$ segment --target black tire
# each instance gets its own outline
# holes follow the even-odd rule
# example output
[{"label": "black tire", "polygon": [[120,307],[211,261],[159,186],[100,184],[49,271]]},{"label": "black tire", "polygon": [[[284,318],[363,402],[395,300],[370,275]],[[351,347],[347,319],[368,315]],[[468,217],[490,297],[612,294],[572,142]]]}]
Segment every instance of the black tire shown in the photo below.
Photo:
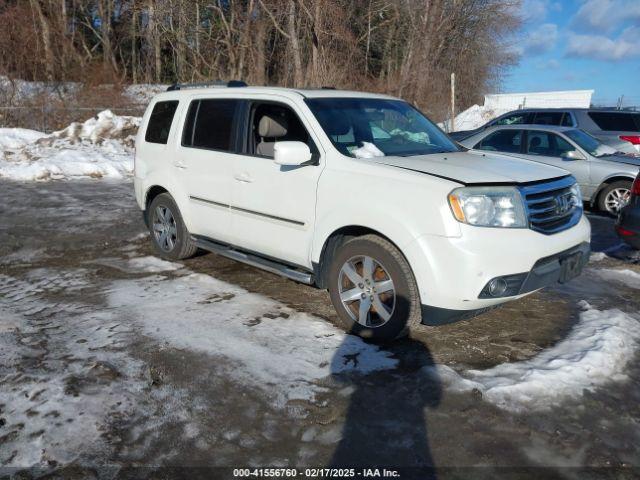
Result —
[{"label": "black tire", "polygon": [[[162,193],[155,197],[150,204],[147,213],[147,222],[155,252],[162,258],[173,261],[186,259],[194,256],[197,251],[197,247],[192,241],[189,233],[185,225],[180,212],[173,198],[167,193]],[[171,229],[171,235],[167,234],[163,238],[154,225],[171,226],[175,227],[175,237],[173,234],[174,229]],[[161,212],[165,212],[164,214],[167,221],[163,221],[160,217]],[[170,214],[171,220],[166,215],[167,210]],[[167,229],[165,233],[169,233]],[[166,239],[170,236],[170,240]]]},{"label": "black tire", "polygon": [[629,180],[620,180],[612,183],[603,188],[598,197],[598,208],[601,212],[606,213],[612,216],[617,216],[620,211],[612,211],[607,204],[607,198],[613,191],[618,190],[627,190],[629,195],[630,193],[633,181]]},{"label": "black tire", "polygon": [[[421,322],[421,302],[414,276],[408,263],[400,251],[388,241],[376,235],[369,234],[348,240],[338,247],[331,261],[328,272],[328,287],[331,299],[343,327],[347,332],[377,341],[389,341],[407,335],[411,327]],[[343,304],[341,297],[341,291],[345,292],[351,290],[357,293],[357,285],[340,273],[347,262],[360,268],[364,279],[364,263],[357,263],[366,256],[372,258],[375,266],[373,278],[374,283],[378,281],[375,275],[380,275],[383,280],[390,278],[393,283],[395,300],[391,300],[392,294],[379,295],[378,300],[386,298],[384,307],[389,307],[386,314],[391,316],[386,321],[379,317],[374,306],[366,315],[367,321],[375,319],[385,323],[365,325],[359,322],[353,317],[357,316],[355,310],[359,310],[361,300],[354,300]]]}]

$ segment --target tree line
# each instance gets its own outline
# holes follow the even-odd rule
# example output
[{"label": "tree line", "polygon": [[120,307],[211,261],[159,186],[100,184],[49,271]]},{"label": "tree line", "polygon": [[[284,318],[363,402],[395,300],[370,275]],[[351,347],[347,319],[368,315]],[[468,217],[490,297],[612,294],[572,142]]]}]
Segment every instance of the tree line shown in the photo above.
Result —
[{"label": "tree line", "polygon": [[44,0],[4,0],[0,10],[0,74],[27,80],[117,83],[154,83],[193,82],[216,79],[242,79],[253,85],[276,85],[300,87],[328,86],[385,92],[405,98],[436,117],[444,118],[449,102],[449,81],[452,71],[456,74],[456,102],[462,107],[477,102],[482,94],[497,88],[507,69],[517,61],[511,42],[520,25],[519,0]]}]

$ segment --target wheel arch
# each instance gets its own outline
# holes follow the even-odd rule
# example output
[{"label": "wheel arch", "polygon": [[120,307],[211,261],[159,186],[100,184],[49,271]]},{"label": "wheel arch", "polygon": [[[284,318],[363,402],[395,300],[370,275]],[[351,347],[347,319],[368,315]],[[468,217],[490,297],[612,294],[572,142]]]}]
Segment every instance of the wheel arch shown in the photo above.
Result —
[{"label": "wheel arch", "polygon": [[388,241],[406,258],[410,268],[411,266],[401,247],[390,236],[372,228],[355,224],[347,225],[337,228],[325,238],[319,253],[318,259],[312,262],[315,281],[315,285],[319,288],[324,289],[328,287],[327,276],[331,259],[340,245],[351,238],[372,234],[376,235]]},{"label": "wheel arch", "polygon": [[597,203],[600,195],[605,188],[615,182],[620,181],[628,181],[633,182],[636,178],[629,174],[620,173],[611,175],[603,180],[594,193],[591,199],[591,204],[594,205]]},{"label": "wheel arch", "polygon": [[159,195],[163,193],[169,193],[167,189],[160,185],[153,185],[147,189],[145,193],[144,202],[145,208],[143,212],[144,221],[148,228],[149,224],[148,213],[149,207],[152,201]]}]

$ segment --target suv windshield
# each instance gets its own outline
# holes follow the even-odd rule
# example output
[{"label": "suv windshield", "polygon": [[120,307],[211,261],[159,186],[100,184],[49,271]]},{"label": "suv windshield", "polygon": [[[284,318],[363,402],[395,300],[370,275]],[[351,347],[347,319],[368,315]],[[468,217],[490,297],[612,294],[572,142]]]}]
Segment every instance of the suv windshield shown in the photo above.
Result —
[{"label": "suv windshield", "polygon": [[580,147],[591,155],[598,157],[604,154],[601,148],[600,148],[603,144],[598,140],[596,138],[581,130],[576,129],[574,130],[569,130],[564,132],[564,134],[576,143]]},{"label": "suv windshield", "polygon": [[459,151],[458,147],[436,126],[416,109],[404,101],[372,98],[317,98],[305,100],[332,143],[342,154],[354,157],[370,157],[386,155],[409,156]]}]

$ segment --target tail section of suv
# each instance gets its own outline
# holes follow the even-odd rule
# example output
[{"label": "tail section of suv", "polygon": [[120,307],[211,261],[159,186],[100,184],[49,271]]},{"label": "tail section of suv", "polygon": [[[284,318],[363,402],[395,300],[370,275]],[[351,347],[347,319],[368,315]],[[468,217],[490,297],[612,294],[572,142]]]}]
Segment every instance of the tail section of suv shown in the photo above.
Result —
[{"label": "tail section of suv", "polygon": [[512,111],[502,115],[473,130],[453,132],[449,134],[455,141],[461,141],[478,134],[491,127],[498,126],[530,124],[537,125],[578,128],[590,134],[604,144],[624,153],[640,153],[640,112],[623,110],[574,108],[570,109],[549,108],[547,109],[524,109]]},{"label": "tail section of suv", "polygon": [[567,281],[580,273],[589,256],[590,226],[583,215],[577,181],[564,170],[497,154],[487,155],[463,151],[422,114],[406,102],[389,96],[332,90],[299,90],[264,87],[175,88],[154,98],[144,116],[136,142],[135,183],[136,198],[151,231],[155,251],[165,259],[185,259],[199,247],[328,291],[344,329],[371,339],[392,339],[405,334],[412,325],[445,323],[472,316],[557,282]]}]

